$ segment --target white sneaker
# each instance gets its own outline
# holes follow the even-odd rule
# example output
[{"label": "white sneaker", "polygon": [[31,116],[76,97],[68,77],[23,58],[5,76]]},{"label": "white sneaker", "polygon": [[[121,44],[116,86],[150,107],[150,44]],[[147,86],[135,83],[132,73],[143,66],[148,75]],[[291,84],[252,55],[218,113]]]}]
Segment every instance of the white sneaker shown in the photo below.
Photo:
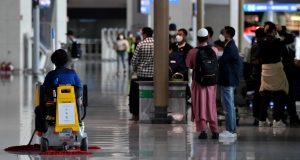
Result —
[{"label": "white sneaker", "polygon": [[237,137],[236,133],[232,133],[228,131],[223,131],[223,132],[219,134],[219,138],[232,138]]},{"label": "white sneaker", "polygon": [[270,122],[268,121],[259,121],[259,125],[257,126],[262,127],[269,127],[270,126]]},{"label": "white sneaker", "polygon": [[219,142],[221,142],[225,145],[229,145],[229,144],[234,142],[234,141],[238,139],[235,137],[233,138],[222,138],[220,139],[219,137]]},{"label": "white sneaker", "polygon": [[273,122],[273,128],[282,128],[287,126],[282,122],[282,120],[281,120],[277,122],[276,121],[275,119]]},{"label": "white sneaker", "polygon": [[286,128],[285,127],[283,128],[273,128],[273,133],[274,135],[278,134],[282,134]]}]

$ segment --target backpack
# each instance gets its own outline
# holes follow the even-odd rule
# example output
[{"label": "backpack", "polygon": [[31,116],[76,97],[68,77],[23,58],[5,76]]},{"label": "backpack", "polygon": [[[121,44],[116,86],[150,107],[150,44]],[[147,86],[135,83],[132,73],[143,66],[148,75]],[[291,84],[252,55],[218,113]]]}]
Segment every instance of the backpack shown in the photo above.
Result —
[{"label": "backpack", "polygon": [[214,50],[208,45],[209,46],[200,47],[196,47],[199,49],[197,54],[196,57],[196,68],[194,71],[194,78],[198,84],[199,84],[202,86],[212,86],[217,84],[218,82],[218,65],[217,56]]},{"label": "backpack", "polygon": [[169,60],[169,66],[172,70],[172,72],[178,72],[182,71],[186,69],[185,58],[184,53],[182,52],[174,52],[170,55]]},{"label": "backpack", "polygon": [[81,46],[82,45],[76,42],[77,41],[72,41],[71,56],[73,58],[80,58],[82,53]]}]

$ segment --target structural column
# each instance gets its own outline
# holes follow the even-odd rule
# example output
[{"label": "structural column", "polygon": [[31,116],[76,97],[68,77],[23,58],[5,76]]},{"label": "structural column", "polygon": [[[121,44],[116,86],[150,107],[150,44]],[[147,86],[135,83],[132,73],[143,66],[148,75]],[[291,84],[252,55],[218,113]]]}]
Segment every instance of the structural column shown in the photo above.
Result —
[{"label": "structural column", "polygon": [[239,13],[239,0],[230,0],[230,26],[234,28],[235,30],[236,35],[235,35],[233,39],[234,39],[237,46],[239,46],[239,35],[238,37],[239,29],[239,15],[236,13]]},{"label": "structural column", "polygon": [[197,0],[197,29],[195,30],[195,34],[197,34],[197,31],[202,28],[204,27],[204,0]]},{"label": "structural column", "polygon": [[[268,13],[268,21],[274,22],[274,12],[270,10]],[[273,5],[274,4],[273,0],[270,0],[268,1],[269,5]]]},{"label": "structural column", "polygon": [[168,52],[169,44],[168,34],[169,12],[169,0],[154,0],[154,35],[155,33],[154,42],[154,96],[155,118],[155,123],[166,123],[167,114],[167,110],[169,98],[169,66],[169,56]]},{"label": "structural column", "polygon": [[126,29],[130,31],[132,30],[133,20],[133,0],[127,0],[127,1],[126,5],[127,3],[126,11],[127,13],[126,18],[127,16],[126,21]]},{"label": "structural column", "polygon": [[238,26],[239,24],[238,35],[238,45],[239,53],[242,53],[243,51],[243,47],[244,31],[243,33],[244,29],[244,20],[245,22],[244,17],[244,0],[239,0],[239,22]]},{"label": "structural column", "polygon": [[34,34],[34,38],[33,59],[32,61],[33,65],[32,71],[33,75],[38,75],[39,73],[39,53],[40,55],[39,50],[40,30],[40,18],[39,1],[37,0],[33,0],[33,14],[34,22],[33,20]]}]

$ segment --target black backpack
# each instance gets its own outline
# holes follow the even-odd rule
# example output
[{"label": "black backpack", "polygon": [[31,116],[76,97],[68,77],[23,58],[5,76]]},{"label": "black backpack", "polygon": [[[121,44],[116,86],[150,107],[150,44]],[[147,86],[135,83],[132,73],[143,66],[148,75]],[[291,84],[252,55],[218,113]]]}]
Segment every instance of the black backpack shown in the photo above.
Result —
[{"label": "black backpack", "polygon": [[202,86],[212,86],[217,84],[218,80],[218,65],[217,56],[214,50],[208,45],[209,46],[200,47],[196,47],[199,49],[196,58],[196,68],[194,71],[195,75],[194,76],[195,81]]},{"label": "black backpack", "polygon": [[82,45],[76,42],[77,41],[72,41],[72,43],[71,54],[72,58],[80,58],[82,53],[81,46]]}]

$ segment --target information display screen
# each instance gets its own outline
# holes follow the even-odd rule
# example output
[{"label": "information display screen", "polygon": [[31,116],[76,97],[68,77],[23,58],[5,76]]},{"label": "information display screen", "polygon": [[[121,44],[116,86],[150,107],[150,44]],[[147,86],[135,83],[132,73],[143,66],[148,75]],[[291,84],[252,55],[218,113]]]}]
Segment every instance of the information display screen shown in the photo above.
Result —
[{"label": "information display screen", "polygon": [[[150,14],[150,6],[152,3],[152,5],[154,4],[154,0],[140,0],[139,11],[141,14]],[[169,0],[169,4],[179,4],[179,0]]]},{"label": "information display screen", "polygon": [[44,7],[50,7],[51,5],[51,0],[39,0],[39,6]]},{"label": "information display screen", "polygon": [[[179,4],[179,0],[169,0],[169,4]],[[151,0],[151,4],[154,4],[154,0]]]},{"label": "information display screen", "polygon": [[295,12],[300,11],[300,6],[297,4],[245,4],[244,7],[244,12],[276,12]]}]

